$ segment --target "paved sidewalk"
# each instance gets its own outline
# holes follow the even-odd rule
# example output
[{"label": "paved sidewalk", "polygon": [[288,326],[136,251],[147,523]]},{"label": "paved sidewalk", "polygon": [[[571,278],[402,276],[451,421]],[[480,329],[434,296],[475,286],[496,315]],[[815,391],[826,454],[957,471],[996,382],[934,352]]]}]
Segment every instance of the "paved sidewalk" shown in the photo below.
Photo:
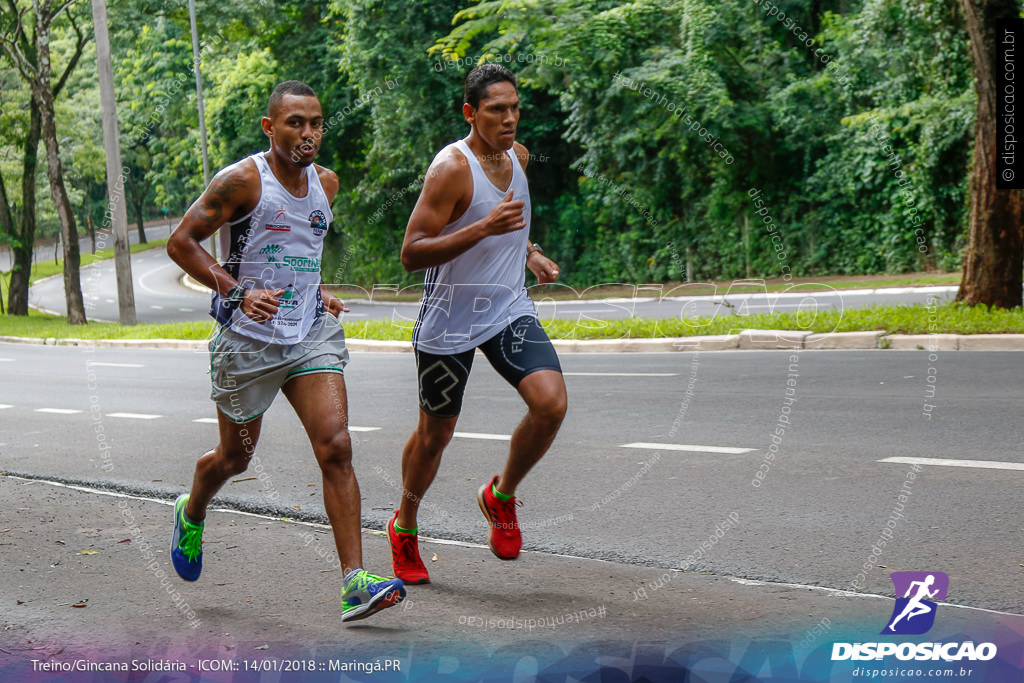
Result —
[{"label": "paved sidewalk", "polygon": [[[685,666],[698,668],[716,651],[718,672],[731,661],[755,672],[789,658],[790,666],[848,672],[854,663],[828,661],[832,643],[883,640],[878,634],[892,611],[892,599],[844,594],[812,588],[738,581],[729,578],[528,552],[515,562],[500,562],[483,546],[425,542],[420,545],[434,583],[410,587],[407,601],[353,625],[341,625],[340,578],[330,537],[323,527],[228,511],[210,513],[205,537],[203,578],[191,585],[178,579],[168,563],[171,505],[135,497],[82,490],[0,475],[0,491],[6,512],[0,526],[4,568],[0,575],[0,680],[119,680],[32,673],[33,662],[148,660],[179,663],[197,677],[198,660],[230,660],[243,667],[252,661],[312,660],[318,662],[401,660],[402,681],[414,670],[467,681],[489,672],[506,681],[528,659],[533,667],[588,660],[594,667],[620,664],[616,656],[658,663],[667,680],[678,680]],[[928,639],[956,638],[1001,643],[1009,633],[1024,633],[1024,617],[940,605],[940,620]],[[390,573],[390,552],[381,532],[363,531],[365,566],[376,573]],[[203,680],[340,680],[298,677],[237,678],[237,674]],[[679,539],[679,554],[682,559],[705,539]]]}]

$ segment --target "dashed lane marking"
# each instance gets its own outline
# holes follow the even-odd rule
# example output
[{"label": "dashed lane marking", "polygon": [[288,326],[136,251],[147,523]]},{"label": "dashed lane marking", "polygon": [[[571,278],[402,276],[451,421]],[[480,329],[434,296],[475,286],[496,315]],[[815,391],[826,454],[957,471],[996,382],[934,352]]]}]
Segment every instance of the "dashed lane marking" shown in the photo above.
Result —
[{"label": "dashed lane marking", "polygon": [[579,376],[602,377],[673,377],[678,376],[678,373],[635,373],[613,372],[563,372],[563,376]]},{"label": "dashed lane marking", "polygon": [[454,432],[453,435],[455,437],[475,439],[508,441],[511,439],[511,435],[465,432]]},{"label": "dashed lane marking", "polygon": [[734,454],[742,454],[758,450],[759,449],[695,445],[638,442],[620,445],[620,447],[627,448],[647,449],[677,451]]},{"label": "dashed lane marking", "polygon": [[892,457],[879,460],[876,462],[887,463],[908,464],[912,465],[916,464],[949,467],[983,468],[988,469],[1015,470],[1019,471],[1024,470],[1024,463],[1018,463],[997,461],[952,459],[909,457]]}]

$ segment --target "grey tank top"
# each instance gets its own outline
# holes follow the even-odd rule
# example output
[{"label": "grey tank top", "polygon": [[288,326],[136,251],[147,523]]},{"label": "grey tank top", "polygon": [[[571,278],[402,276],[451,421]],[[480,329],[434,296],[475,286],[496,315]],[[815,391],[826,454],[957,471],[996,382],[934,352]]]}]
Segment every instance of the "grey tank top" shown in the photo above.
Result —
[{"label": "grey tank top", "polygon": [[511,149],[507,153],[512,163],[513,172],[510,188],[498,188],[488,178],[479,161],[463,139],[446,146],[439,155],[454,147],[467,158],[472,174],[473,192],[470,205],[462,216],[442,229],[441,235],[449,234],[484,218],[509,191],[513,191],[513,198],[524,201],[525,228],[514,232],[487,237],[449,262],[426,270],[423,299],[414,332],[413,343],[416,349],[429,353],[448,355],[460,353],[478,346],[524,315],[536,317],[536,310],[524,287],[526,252],[531,222],[531,203],[526,175]]}]

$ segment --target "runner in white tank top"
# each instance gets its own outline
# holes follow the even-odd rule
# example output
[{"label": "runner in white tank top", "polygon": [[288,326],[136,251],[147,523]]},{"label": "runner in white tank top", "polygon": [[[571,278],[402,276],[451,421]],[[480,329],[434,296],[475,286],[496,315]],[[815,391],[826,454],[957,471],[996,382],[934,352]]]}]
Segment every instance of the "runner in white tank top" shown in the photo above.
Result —
[{"label": "runner in white tank top", "polygon": [[252,339],[279,344],[293,344],[303,340],[324,309],[320,291],[321,277],[320,269],[324,236],[334,217],[315,165],[311,164],[304,169],[307,191],[304,197],[297,197],[282,186],[261,152],[250,156],[259,173],[260,197],[254,210],[220,230],[221,253],[226,255],[224,269],[244,286],[268,290],[282,290],[277,314],[265,321],[252,320],[217,291],[212,294],[211,313],[221,324]]},{"label": "runner in white tank top", "polygon": [[536,310],[524,287],[525,267],[531,268],[541,284],[555,281],[558,267],[529,241],[531,206],[525,171],[528,152],[514,139],[520,111],[515,78],[503,65],[486,64],[469,71],[462,114],[471,127],[470,136],[444,148],[433,161],[407,228],[401,260],[408,271],[427,269],[424,296],[414,338],[419,390],[419,422],[402,456],[403,497],[401,505],[387,525],[395,575],[408,583],[427,583],[430,577],[418,553],[416,512],[438,469],[441,456],[454,431],[476,349],[480,349],[494,368],[522,395],[529,411],[512,435],[509,455],[502,472],[478,490],[477,501],[489,524],[488,543],[496,557],[507,560],[517,559],[522,543],[516,512],[515,488],[553,442],[566,410],[566,392],[557,355],[536,317]]},{"label": "runner in white tank top", "polygon": [[444,226],[439,235],[447,235],[480,221],[509,193],[524,204],[522,211],[526,226],[513,232],[491,236],[449,261],[428,269],[425,276],[423,303],[414,335],[414,344],[417,349],[436,354],[455,354],[478,346],[522,316],[536,316],[536,309],[525,288],[525,272],[531,215],[531,204],[525,171],[510,149],[506,152],[513,178],[506,187],[499,188],[490,180],[476,156],[463,139],[446,146],[436,157],[441,158],[456,150],[468,161],[472,176],[472,198],[467,209],[457,220]]},{"label": "runner in white tank top", "polygon": [[[360,620],[401,601],[407,593],[401,580],[373,575],[362,568],[359,488],[351,465],[352,455],[343,369],[349,358],[338,314],[347,310],[339,299],[320,285],[320,262],[323,238],[331,220],[330,203],[340,187],[336,173],[313,164],[323,131],[323,113],[314,91],[304,83],[286,80],[273,90],[261,126],[270,140],[270,150],[242,160],[220,171],[168,239],[167,252],[188,274],[214,291],[212,312],[222,324],[210,345],[212,396],[217,407],[220,443],[198,460],[190,492],[181,494],[175,503],[170,555],[175,572],[186,581],[198,581],[202,568],[202,539],[208,503],[225,482],[245,471],[255,452],[263,415],[279,392],[284,393],[305,428],[322,473],[324,504],[344,574],[341,595],[341,621]],[[218,264],[200,244],[223,227],[225,264]],[[278,502],[290,508],[298,499]]]}]

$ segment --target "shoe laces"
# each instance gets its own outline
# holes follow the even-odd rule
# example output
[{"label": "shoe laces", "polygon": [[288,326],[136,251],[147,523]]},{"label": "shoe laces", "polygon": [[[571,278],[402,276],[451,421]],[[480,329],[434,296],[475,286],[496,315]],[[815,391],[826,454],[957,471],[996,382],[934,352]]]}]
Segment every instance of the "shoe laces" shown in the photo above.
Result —
[{"label": "shoe laces", "polygon": [[[382,577],[377,576],[370,574],[368,571],[364,570],[353,578],[354,588],[358,590],[367,590],[371,584],[377,583],[386,580]],[[349,589],[353,588],[350,584]]]},{"label": "shoe laces", "polygon": [[203,527],[192,525],[182,519],[184,531],[178,547],[189,560],[193,560],[201,554],[202,550],[202,533]]},{"label": "shoe laces", "polygon": [[507,501],[503,501],[492,495],[492,498],[496,505],[499,515],[516,520],[516,508],[525,506],[523,502],[514,496]]},{"label": "shoe laces", "polygon": [[415,538],[403,538],[399,534],[399,551],[402,561],[414,564],[419,560],[417,544]]}]

